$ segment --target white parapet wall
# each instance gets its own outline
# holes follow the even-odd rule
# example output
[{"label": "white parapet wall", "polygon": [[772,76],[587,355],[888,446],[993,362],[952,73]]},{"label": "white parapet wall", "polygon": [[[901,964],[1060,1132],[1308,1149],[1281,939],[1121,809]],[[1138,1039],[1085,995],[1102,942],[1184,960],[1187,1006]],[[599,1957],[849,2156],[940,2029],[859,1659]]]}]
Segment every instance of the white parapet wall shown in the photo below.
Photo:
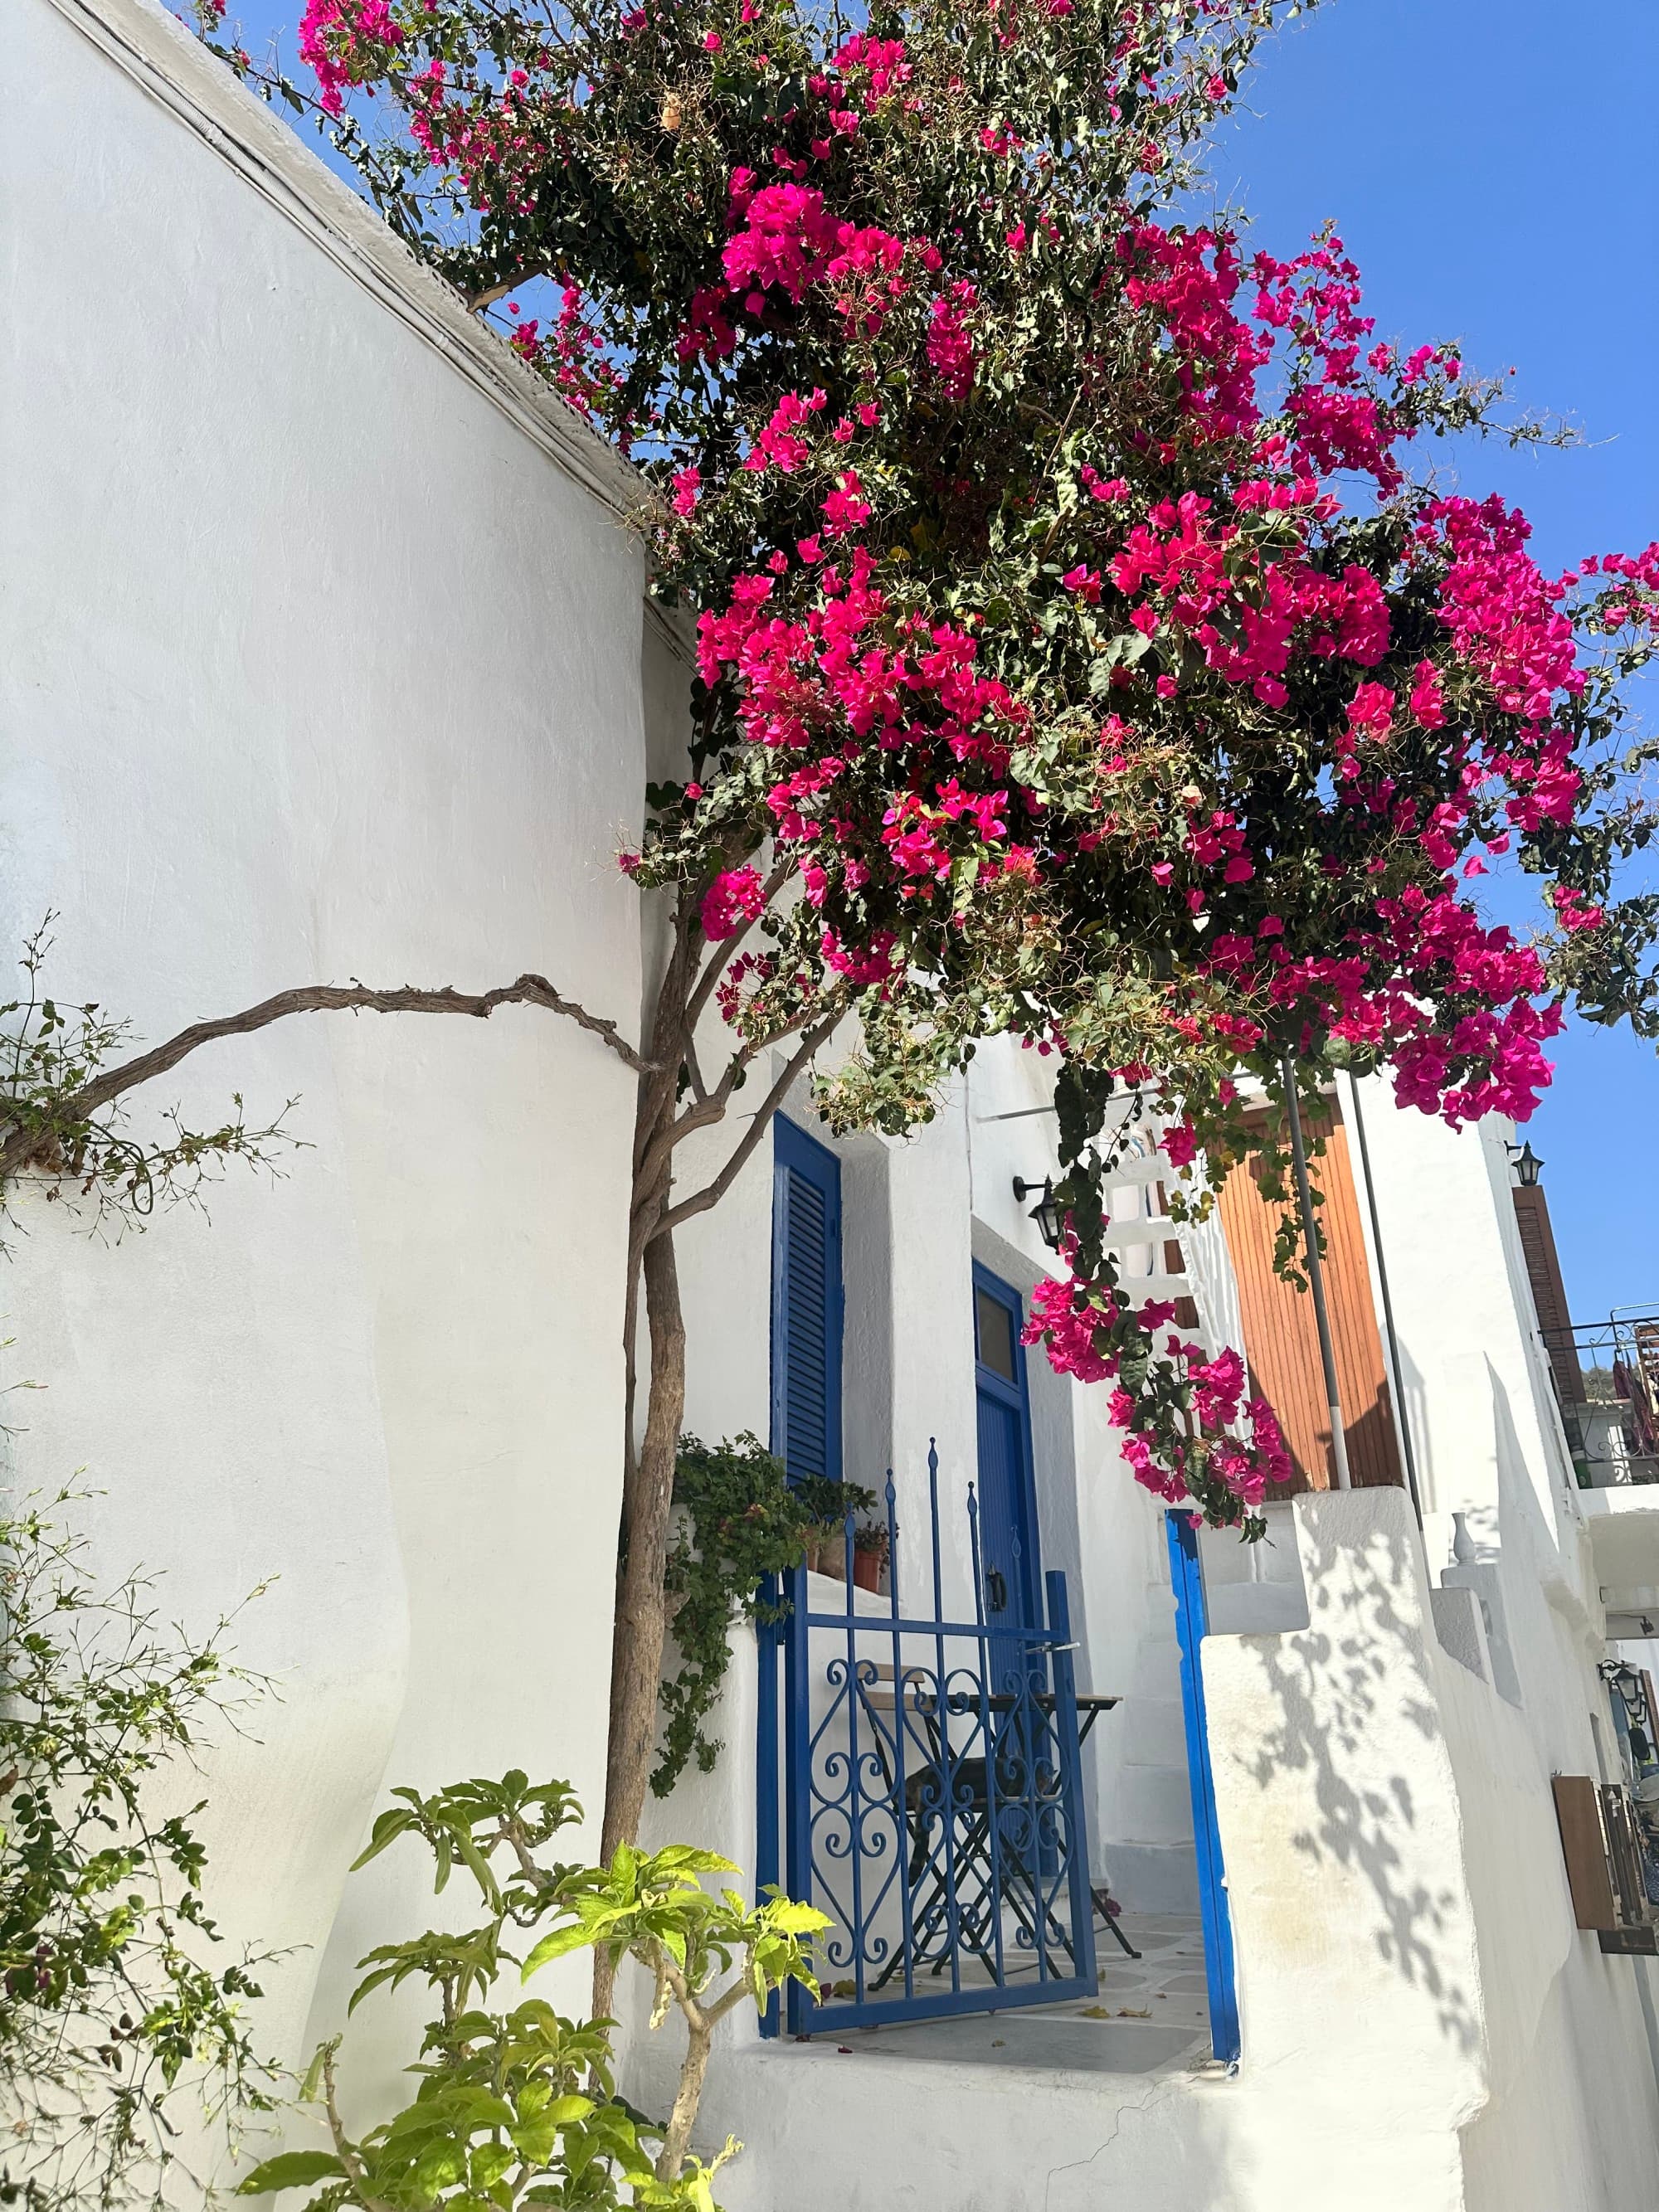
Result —
[{"label": "white parapet wall", "polygon": [[1202,1647],[1217,1805],[1237,1954],[1252,2150],[1268,2203],[1291,2212],[1330,2204],[1331,2175],[1342,2172],[1344,2212],[1642,2212],[1659,2200],[1659,2110],[1633,1960],[1606,1959],[1573,1924],[1546,1762],[1522,1715],[1468,1663],[1484,1647],[1462,1637],[1455,1655],[1440,1643],[1413,1513],[1404,1492],[1387,1489],[1298,1498],[1292,1506],[1308,1608],[1308,1627],[1273,1635],[1210,1636]]},{"label": "white parapet wall", "polygon": [[1457,2131],[1484,2103],[1486,2025],[1474,1908],[1462,1860],[1458,1785],[1440,1709],[1439,1665],[1409,1502],[1396,1490],[1297,1498],[1293,1511],[1310,1619],[1305,1630],[1207,1638],[1202,1649],[1212,1765],[1235,1943],[1246,2069],[1267,2110],[1260,2143],[1285,2212],[1328,2202],[1333,2170],[1348,2172],[1344,2212],[1409,2205],[1413,2212],[1451,2212],[1462,2203]]}]

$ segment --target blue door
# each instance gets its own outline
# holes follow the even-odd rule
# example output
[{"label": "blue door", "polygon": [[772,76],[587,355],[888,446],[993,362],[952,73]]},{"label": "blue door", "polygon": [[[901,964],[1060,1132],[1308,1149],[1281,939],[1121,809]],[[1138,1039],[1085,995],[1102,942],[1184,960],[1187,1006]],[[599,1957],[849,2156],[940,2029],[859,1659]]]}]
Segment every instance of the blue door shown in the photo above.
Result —
[{"label": "blue door", "polygon": [[999,1617],[1010,1626],[1039,1626],[1041,1575],[1036,1533],[1024,1351],[1020,1340],[1024,1310],[1018,1292],[976,1263],[973,1271],[976,1391],[978,1489],[981,1587],[987,1617]]},{"label": "blue door", "polygon": [[823,1475],[839,1480],[842,1474],[842,1314],[840,1170],[836,1156],[796,1126],[780,1116],[775,1121],[771,1320],[771,1447],[793,1476]]}]

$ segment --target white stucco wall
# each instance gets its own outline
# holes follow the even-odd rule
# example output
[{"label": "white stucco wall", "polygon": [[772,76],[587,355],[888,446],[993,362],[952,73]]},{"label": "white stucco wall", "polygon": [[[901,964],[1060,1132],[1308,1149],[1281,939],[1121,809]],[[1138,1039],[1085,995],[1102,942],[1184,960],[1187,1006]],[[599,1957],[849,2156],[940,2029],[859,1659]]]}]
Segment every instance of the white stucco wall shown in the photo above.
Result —
[{"label": "white stucco wall", "polygon": [[[8,944],[58,908],[51,988],[130,1016],[147,1040],[308,980],[498,983],[531,968],[631,1029],[639,1000],[636,900],[612,860],[639,807],[643,771],[641,555],[616,516],[627,479],[303,149],[170,20],[140,0],[18,0],[0,98],[0,916]],[[515,1764],[574,1780],[596,1814],[601,1787],[621,1420],[622,1227],[634,1079],[595,1039],[544,1012],[512,1008],[491,1020],[313,1017],[201,1053],[156,1092],[211,1126],[239,1089],[257,1118],[292,1096],[299,1151],[276,1182],[244,1174],[113,1243],[26,1191],[0,1290],[9,1378],[40,1382],[11,1455],[14,1486],[52,1486],[82,1465],[100,1494],[85,1510],[103,1568],[165,1567],[164,1607],[198,1625],[275,1575],[235,1630],[239,1656],[276,1677],[279,1693],[210,1756],[206,1815],[215,1907],[232,1939],[297,1948],[271,1973],[260,2033],[289,2058],[339,2016],[353,1962],[369,1944],[427,1924],[434,1907],[413,1850],[340,1888],[383,1778],[425,1784]],[[409,2055],[371,2010],[353,2067],[362,2104]]]},{"label": "white stucco wall", "polygon": [[[1437,1651],[1447,1731],[1455,1761],[1484,1972],[1492,1989],[1488,2099],[1462,2135],[1468,2203],[1480,2212],[1516,2203],[1638,2209],[1659,2202],[1659,2112],[1653,2083],[1659,2045],[1650,1963],[1608,1955],[1539,1899],[1559,1884],[1560,1852],[1547,1790],[1551,1773],[1599,1773],[1593,1717],[1607,1711],[1595,1664],[1604,1655],[1604,1621],[1584,1521],[1554,1406],[1515,1220],[1506,1144],[1516,1133],[1499,1119],[1455,1134],[1421,1114],[1395,1109],[1382,1082],[1362,1086],[1379,1216],[1425,1511],[1422,1547],[1430,1579],[1474,1584],[1495,1607],[1508,1663],[1496,1674],[1501,1698]],[[1454,1514],[1462,1512],[1480,1559],[1472,1571],[1450,1566]]]}]

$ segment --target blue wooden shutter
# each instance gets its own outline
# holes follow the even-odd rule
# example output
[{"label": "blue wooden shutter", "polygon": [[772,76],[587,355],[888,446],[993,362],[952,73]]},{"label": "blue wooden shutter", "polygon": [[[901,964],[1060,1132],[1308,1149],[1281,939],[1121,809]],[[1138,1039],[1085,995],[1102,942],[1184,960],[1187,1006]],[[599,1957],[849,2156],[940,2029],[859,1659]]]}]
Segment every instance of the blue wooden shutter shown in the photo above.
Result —
[{"label": "blue wooden shutter", "polygon": [[841,1479],[842,1303],[839,1163],[832,1153],[781,1116],[775,1121],[771,1329],[772,1447],[793,1476],[817,1474]]}]

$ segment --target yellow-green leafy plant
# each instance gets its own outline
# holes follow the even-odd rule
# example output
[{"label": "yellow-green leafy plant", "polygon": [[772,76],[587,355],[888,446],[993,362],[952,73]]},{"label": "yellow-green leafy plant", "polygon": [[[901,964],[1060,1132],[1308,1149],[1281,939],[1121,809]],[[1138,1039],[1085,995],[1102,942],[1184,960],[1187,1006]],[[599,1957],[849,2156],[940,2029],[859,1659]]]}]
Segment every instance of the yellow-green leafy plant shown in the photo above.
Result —
[{"label": "yellow-green leafy plant", "polygon": [[[534,1785],[517,1769],[499,1780],[471,1779],[426,1796],[402,1788],[375,1824],[360,1867],[407,1833],[420,1837],[433,1852],[440,1892],[459,1862],[477,1882],[488,1917],[464,1933],[434,1932],[370,1951],[350,2008],[372,1993],[423,1979],[438,2003],[412,2068],[419,2084],[409,2105],[358,2138],[346,2130],[336,2091],[338,2037],[319,2048],[301,2097],[321,2107],[328,2147],[287,2151],[260,2164],[240,2185],[245,2196],[313,2187],[307,2212],[517,2212],[520,2206],[684,2208],[684,2212],[714,2212],[714,2175],[739,2147],[731,2140],[710,2162],[692,2155],[690,2145],[716,2025],[746,1998],[763,2006],[771,1991],[793,1978],[816,1990],[806,1948],[826,1923],[822,1914],[776,1894],[752,1907],[734,1889],[705,1890],[701,1876],[736,1870],[715,1853],[679,1844],[650,1854],[623,1844],[602,1867],[558,1863],[542,1856],[558,1831],[581,1816],[570,1788],[557,1781]],[[653,2028],[677,2008],[688,2031],[677,2095],[667,2121],[654,2124],[616,2093],[607,2020],[574,2021],[534,1996],[500,2012],[488,2007],[502,1972],[515,1966],[525,1981],[551,1960],[585,1948],[636,1960],[654,1979]],[[525,1956],[511,1947],[518,1933],[534,1938]],[[504,1851],[507,1870],[499,1877],[492,1862]]]}]

